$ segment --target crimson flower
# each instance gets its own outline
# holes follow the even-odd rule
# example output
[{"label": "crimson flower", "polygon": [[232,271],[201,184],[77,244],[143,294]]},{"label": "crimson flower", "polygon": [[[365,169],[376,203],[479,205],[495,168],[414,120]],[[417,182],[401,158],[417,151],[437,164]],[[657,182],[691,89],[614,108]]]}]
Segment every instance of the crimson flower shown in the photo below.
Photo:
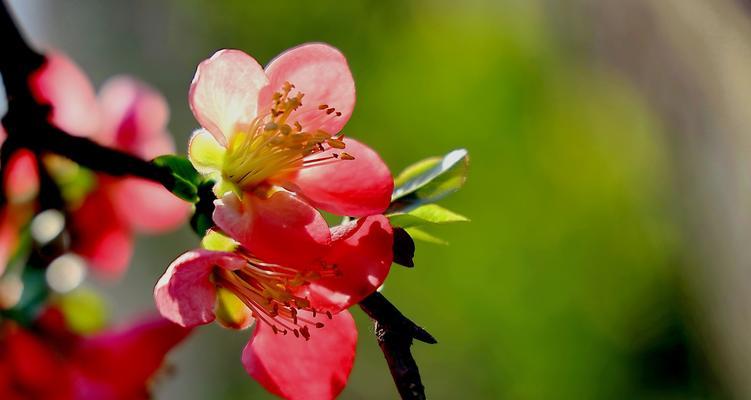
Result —
[{"label": "crimson flower", "polygon": [[80,336],[68,330],[59,311],[50,308],[43,315],[33,329],[25,329],[9,321],[0,325],[0,398],[9,400],[22,399],[85,400],[133,400],[150,398],[149,385],[162,365],[166,353],[183,340],[190,331],[161,318],[149,318],[122,329],[100,333],[93,336]]},{"label": "crimson flower", "polygon": [[[292,399],[327,399],[335,397],[343,388],[353,365],[357,335],[355,324],[346,308],[360,301],[381,285],[389,270],[392,260],[392,229],[384,215],[363,217],[330,230],[331,241],[316,250],[317,257],[311,257],[309,244],[299,246],[293,237],[281,251],[289,262],[285,264],[270,262],[248,251],[247,238],[235,231],[236,226],[217,221],[219,228],[237,240],[224,248],[228,251],[193,250],[182,255],[172,263],[155,287],[155,302],[163,316],[183,326],[191,327],[212,322],[218,317],[223,324],[236,328],[245,328],[255,321],[255,330],[242,355],[242,362],[249,374],[273,394]],[[299,201],[286,192],[276,192],[279,202]],[[324,229],[325,222],[319,221],[314,229]],[[227,315],[234,315],[234,320],[227,321]],[[210,233],[207,238],[218,234]]]},{"label": "crimson flower", "polygon": [[[91,83],[79,67],[63,54],[51,51],[47,56],[46,64],[31,77],[32,92],[39,102],[52,105],[51,122],[70,134],[87,137],[103,145],[109,146],[146,159],[174,152],[174,144],[166,128],[169,113],[167,103],[158,92],[133,78],[116,76],[105,83],[97,96]],[[189,207],[158,184],[137,178],[115,178],[104,175],[97,175],[94,189],[79,201],[72,213],[73,250],[86,258],[97,271],[106,276],[116,277],[123,273],[129,262],[132,251],[132,235],[134,231],[149,233],[162,232],[179,226],[188,214]],[[55,166],[63,164],[58,158]]]},{"label": "crimson flower", "polygon": [[[357,217],[382,213],[388,206],[393,186],[393,179],[388,168],[375,151],[355,140],[343,137],[340,131],[351,116],[355,101],[355,85],[345,58],[338,50],[327,45],[315,43],[298,46],[279,55],[264,69],[250,56],[239,50],[221,50],[199,65],[190,90],[190,106],[196,118],[202,126],[192,137],[188,154],[197,170],[217,180],[216,193],[223,200],[216,203],[219,210],[226,207],[244,210],[246,235],[253,238],[251,250],[257,255],[269,261],[285,263],[286,259],[271,259],[267,248],[284,241],[291,240],[301,232],[301,227],[290,223],[289,218],[300,218],[304,215],[312,225],[319,220],[311,206],[336,214]],[[278,186],[298,196],[276,195]],[[311,226],[303,225],[309,235],[319,239]],[[230,191],[242,197],[225,196]],[[230,210],[218,215],[235,214]],[[318,233],[327,234],[327,229]]]}]

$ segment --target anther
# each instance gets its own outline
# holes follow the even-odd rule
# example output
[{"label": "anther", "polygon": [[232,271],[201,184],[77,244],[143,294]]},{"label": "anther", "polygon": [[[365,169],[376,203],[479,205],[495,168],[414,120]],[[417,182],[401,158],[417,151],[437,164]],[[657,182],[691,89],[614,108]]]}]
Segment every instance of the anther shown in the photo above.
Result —
[{"label": "anther", "polygon": [[294,336],[299,338],[300,334],[299,336],[299,331],[296,329],[294,329],[293,332]]},{"label": "anther", "polygon": [[307,326],[302,326],[304,327],[300,328],[300,332],[305,339],[306,341],[310,339],[310,335],[309,330]]},{"label": "anther", "polygon": [[333,108],[329,108],[327,109],[326,110],[326,114],[330,114],[334,112],[336,110]]},{"label": "anther", "polygon": [[318,106],[319,111],[320,110],[323,110],[329,108],[328,105],[324,104],[322,104]]},{"label": "anther", "polygon": [[320,322],[316,322],[315,325],[316,328],[320,328],[319,329],[324,327],[325,326],[324,324]]},{"label": "anther", "polygon": [[344,160],[354,160],[355,158],[355,157],[345,152],[342,152],[340,155],[341,159]]},{"label": "anther", "polygon": [[340,140],[332,138],[326,139],[326,143],[330,146],[334,148],[340,149],[344,149],[346,146],[344,142]]},{"label": "anther", "polygon": [[326,315],[329,320],[333,319],[333,317],[330,311],[326,311]]},{"label": "anther", "polygon": [[274,122],[270,122],[266,124],[265,123],[264,130],[268,131],[272,131],[278,129],[278,125]]}]

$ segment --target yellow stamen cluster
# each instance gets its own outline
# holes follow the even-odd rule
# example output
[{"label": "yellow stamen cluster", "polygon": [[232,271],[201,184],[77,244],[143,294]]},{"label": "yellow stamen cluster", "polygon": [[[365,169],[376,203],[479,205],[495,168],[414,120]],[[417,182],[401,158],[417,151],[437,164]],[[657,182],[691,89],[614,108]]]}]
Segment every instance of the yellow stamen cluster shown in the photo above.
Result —
[{"label": "yellow stamen cluster", "polygon": [[[342,113],[324,103],[313,109],[308,110],[300,109],[304,94],[298,91],[296,95],[290,95],[295,86],[287,82],[283,86],[282,91],[274,93],[272,106],[269,112],[258,116],[247,126],[241,127],[230,139],[222,170],[223,178],[244,189],[250,189],[270,178],[283,175],[303,167],[317,165],[323,162],[338,160],[351,160],[355,158],[345,152],[335,152],[330,155],[314,159],[304,158],[331,148],[342,149],[346,147],[341,135],[333,135],[322,130],[306,131],[301,123],[290,119],[316,114],[308,122],[319,126],[331,119],[340,117]],[[298,108],[300,111],[292,115]]]},{"label": "yellow stamen cluster", "polygon": [[[214,281],[217,286],[228,290],[244,303],[252,312],[252,316],[258,322],[267,324],[273,329],[274,333],[286,335],[291,332],[295,337],[301,337],[308,341],[310,337],[310,328],[323,328],[325,323],[313,320],[319,315],[324,315],[329,319],[334,318],[329,311],[323,312],[312,307],[308,298],[294,294],[295,290],[317,279],[342,275],[335,265],[325,265],[318,271],[301,272],[295,269],[274,264],[265,263],[241,251],[247,262],[243,268],[233,271],[217,268],[214,274]],[[297,315],[301,309],[310,312],[310,316]]]}]

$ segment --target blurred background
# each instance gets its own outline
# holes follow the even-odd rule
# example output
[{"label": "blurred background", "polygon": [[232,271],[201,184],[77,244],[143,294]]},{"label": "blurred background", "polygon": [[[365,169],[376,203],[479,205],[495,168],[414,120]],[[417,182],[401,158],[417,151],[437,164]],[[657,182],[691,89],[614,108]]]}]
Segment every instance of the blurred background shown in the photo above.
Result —
[{"label": "blurred background", "polygon": [[[430,399],[700,399],[751,398],[751,84],[751,3],[744,0],[612,0],[364,1],[253,2],[242,0],[136,0],[127,2],[94,0],[15,0],[9,2],[33,42],[41,48],[59,48],[76,60],[100,84],[113,74],[134,74],[164,92],[172,109],[170,128],[182,154],[196,123],[187,106],[187,90],[197,64],[219,48],[240,48],[264,63],[287,48],[308,41],[330,42],[347,56],[357,84],[358,104],[345,132],[372,145],[396,172],[414,161],[466,146],[472,159],[466,188],[441,203],[473,221],[432,231],[450,245],[418,244],[414,271],[395,266],[383,291],[403,312],[430,331],[440,344],[413,346]],[[202,328],[172,356],[170,372],[157,384],[158,399],[220,399],[271,398],[242,369],[239,354],[250,333],[230,331],[213,325]],[[186,228],[164,240],[142,237],[131,269],[122,284],[104,286],[116,322],[153,311],[152,287],[169,262],[198,241]],[[343,399],[383,399],[397,396],[366,316],[354,309],[361,330],[358,357]]]}]

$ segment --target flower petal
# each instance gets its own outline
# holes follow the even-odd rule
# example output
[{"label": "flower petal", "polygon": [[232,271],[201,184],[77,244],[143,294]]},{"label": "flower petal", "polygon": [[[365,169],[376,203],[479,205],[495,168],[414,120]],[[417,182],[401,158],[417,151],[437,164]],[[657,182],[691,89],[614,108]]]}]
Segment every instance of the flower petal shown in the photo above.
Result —
[{"label": "flower petal", "polygon": [[52,51],[47,53],[45,64],[31,76],[29,81],[32,92],[37,101],[44,104],[49,104],[53,106],[50,119],[53,124],[71,134],[79,136],[93,136],[99,132],[101,125],[100,109],[98,104],[93,86],[86,75],[72,60],[62,53]]},{"label": "flower petal", "polygon": [[32,199],[37,195],[39,187],[39,182],[37,160],[33,153],[29,150],[25,149],[19,149],[12,154],[4,173],[5,193],[9,202],[24,202]]},{"label": "flower petal", "polygon": [[332,250],[326,261],[335,265],[340,272],[339,276],[320,279],[312,282],[307,289],[311,303],[314,308],[333,311],[335,312],[352,306],[371,294],[382,284],[389,272],[393,257],[393,232],[387,218],[381,215],[363,218],[337,227],[332,230],[333,239]]},{"label": "flower petal", "polygon": [[[367,146],[353,139],[345,138],[346,149],[342,150],[353,156],[355,160],[336,160],[314,164],[302,169],[291,181],[296,188],[305,197],[316,207],[335,214],[356,217],[377,214],[383,212],[389,205],[394,184],[392,176],[388,168],[377,153]],[[308,158],[323,158],[342,151],[331,148],[322,153],[315,154]]]},{"label": "flower petal", "polygon": [[[345,57],[338,49],[322,43],[309,43],[287,50],[269,63],[266,69],[270,84],[261,91],[259,103],[259,114],[270,109],[273,94],[280,91],[286,81],[295,85],[292,95],[298,91],[304,93],[303,105],[291,115],[290,120],[299,122],[307,132],[321,129],[331,134],[338,133],[350,118],[355,104],[355,88],[354,81]],[[319,110],[319,105],[326,105],[341,113],[338,117],[335,113],[327,114],[325,110]]]},{"label": "flower petal", "polygon": [[186,218],[190,210],[189,204],[174,196],[160,184],[137,178],[124,178],[112,183],[111,195],[114,206],[120,218],[133,229],[148,233],[159,233],[179,227]]},{"label": "flower petal", "polygon": [[236,123],[249,123],[256,115],[259,91],[269,83],[266,75],[260,65],[251,57],[242,51],[225,49],[217,52],[210,58],[199,64],[189,92],[189,99],[191,110],[200,124],[215,136],[218,142],[226,146],[228,138],[234,133]]},{"label": "flower petal", "polygon": [[213,218],[218,227],[245,247],[262,260],[267,262],[299,267],[307,266],[310,262],[320,259],[325,253],[330,241],[330,233],[326,222],[319,212],[293,194],[280,190],[265,198],[249,193],[244,193],[242,201],[233,194],[226,195],[221,199],[214,202],[216,206]]},{"label": "flower petal", "polygon": [[192,134],[189,144],[188,152],[189,158],[194,167],[202,174],[210,174],[219,172],[221,170],[226,150],[214,137],[211,133],[204,129],[198,129]]},{"label": "flower petal", "polygon": [[130,261],[133,249],[132,239],[130,229],[119,217],[113,206],[108,192],[109,188],[104,184],[88,195],[81,206],[72,213],[72,235],[73,251],[85,257],[94,271],[104,278],[111,279],[117,279],[124,273]]},{"label": "flower petal", "polygon": [[106,332],[79,341],[70,357],[77,373],[76,387],[77,399],[134,399],[148,392],[147,388],[153,377],[161,367],[168,352],[182,341],[191,331],[160,317],[150,317],[123,329]]},{"label": "flower petal", "polygon": [[246,371],[270,392],[287,399],[304,399],[311,400],[335,398],[345,386],[354,361],[357,332],[352,316],[346,311],[334,316],[332,320],[327,320],[323,328],[310,330],[310,339],[306,341],[302,337],[298,338],[291,334],[275,334],[270,326],[259,322],[253,336],[243,351],[242,361]]},{"label": "flower petal", "polygon": [[122,76],[109,79],[103,86],[100,92],[100,102],[103,112],[103,128],[99,138],[100,143],[117,148],[146,159],[150,159],[160,155],[174,152],[174,143],[172,138],[166,130],[169,114],[167,102],[161,94],[147,85],[133,78]]},{"label": "flower petal", "polygon": [[11,367],[9,372],[12,374],[13,384],[19,392],[34,398],[68,399],[71,391],[70,383],[71,371],[59,354],[39,337],[20,328],[14,327],[3,332],[3,340],[0,344],[0,354],[5,354],[5,360]]},{"label": "flower petal", "polygon": [[216,299],[216,288],[210,277],[213,270],[217,267],[234,270],[243,266],[243,260],[230,253],[204,250],[194,250],[185,253],[172,262],[164,274],[159,280],[154,290],[154,296],[157,307],[162,316],[184,327],[193,327],[211,322],[215,319],[214,310]]}]

